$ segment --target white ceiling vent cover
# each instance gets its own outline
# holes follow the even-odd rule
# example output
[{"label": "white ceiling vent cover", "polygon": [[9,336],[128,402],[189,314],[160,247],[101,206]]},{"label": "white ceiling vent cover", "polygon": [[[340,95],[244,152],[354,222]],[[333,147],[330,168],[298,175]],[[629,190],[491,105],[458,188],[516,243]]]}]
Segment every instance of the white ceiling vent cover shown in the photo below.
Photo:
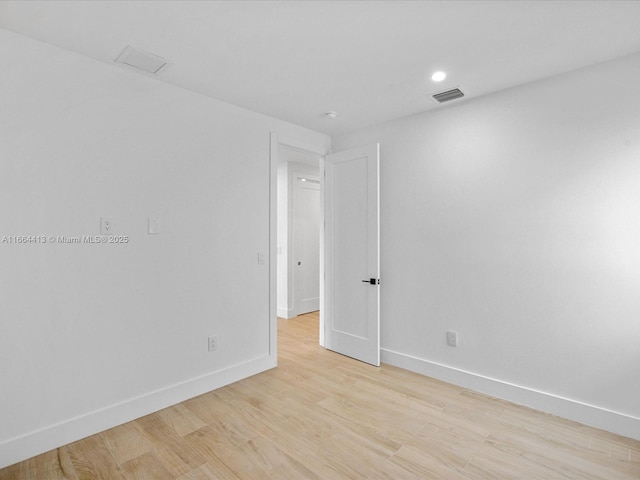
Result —
[{"label": "white ceiling vent cover", "polygon": [[121,63],[154,75],[158,74],[168,66],[169,62],[165,59],[156,55],[140,50],[128,45],[119,56],[115,60],[116,63]]},{"label": "white ceiling vent cover", "polygon": [[432,98],[436,100],[437,102],[442,103],[460,98],[464,97],[464,93],[460,89],[457,88],[450,90],[439,93],[432,95]]}]

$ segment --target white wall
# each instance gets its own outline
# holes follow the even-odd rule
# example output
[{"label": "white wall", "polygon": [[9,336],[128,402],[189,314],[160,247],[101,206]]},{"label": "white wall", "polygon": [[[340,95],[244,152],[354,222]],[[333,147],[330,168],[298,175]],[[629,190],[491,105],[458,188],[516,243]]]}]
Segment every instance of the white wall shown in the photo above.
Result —
[{"label": "white wall", "polygon": [[[0,244],[0,467],[139,416],[276,365],[270,338],[269,253],[270,132],[276,132],[304,143],[329,146],[328,137],[198,95],[110,65],[105,65],[0,29],[0,61],[3,71],[0,86],[0,237],[18,235],[98,235],[100,216],[111,216],[117,233],[130,237],[128,245]],[[147,235],[147,217],[159,218],[162,234]],[[207,352],[207,336],[218,335],[218,351]],[[265,252],[267,263],[258,265],[258,251]]]},{"label": "white wall", "polygon": [[[640,88],[640,56],[634,56],[419,115],[394,121],[334,140],[334,151],[379,141],[381,145],[381,299],[383,360],[640,439]],[[445,331],[458,331],[459,347],[446,346]]]}]

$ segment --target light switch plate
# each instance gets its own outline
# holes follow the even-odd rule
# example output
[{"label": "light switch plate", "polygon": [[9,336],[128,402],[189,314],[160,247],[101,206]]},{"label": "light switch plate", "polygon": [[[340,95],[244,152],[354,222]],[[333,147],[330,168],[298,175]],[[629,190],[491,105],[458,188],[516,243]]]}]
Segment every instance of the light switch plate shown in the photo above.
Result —
[{"label": "light switch plate", "polygon": [[159,222],[157,218],[150,218],[152,217],[148,218],[148,234],[159,234],[160,232],[160,227]]}]

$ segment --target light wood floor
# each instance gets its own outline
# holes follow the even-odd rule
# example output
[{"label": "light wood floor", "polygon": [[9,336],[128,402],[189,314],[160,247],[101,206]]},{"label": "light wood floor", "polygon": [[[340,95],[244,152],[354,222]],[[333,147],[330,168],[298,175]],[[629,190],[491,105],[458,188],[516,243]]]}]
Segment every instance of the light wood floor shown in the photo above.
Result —
[{"label": "light wood floor", "polygon": [[279,322],[279,367],[142,418],[1,470],[0,479],[20,480],[35,479],[146,479],[150,480],[259,479],[465,479],[604,479],[640,479],[640,442],[568,421],[385,365],[377,369],[318,347],[318,314],[311,314]]}]

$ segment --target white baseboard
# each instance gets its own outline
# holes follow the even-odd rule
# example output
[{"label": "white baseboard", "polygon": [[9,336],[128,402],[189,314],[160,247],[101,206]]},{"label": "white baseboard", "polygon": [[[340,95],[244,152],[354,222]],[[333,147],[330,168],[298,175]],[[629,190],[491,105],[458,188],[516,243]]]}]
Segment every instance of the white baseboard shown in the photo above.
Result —
[{"label": "white baseboard", "polygon": [[111,428],[186,400],[275,367],[277,363],[274,354],[255,359],[157,390],[135,398],[83,415],[68,420],[0,443],[0,469],[61,446]]},{"label": "white baseboard", "polygon": [[277,308],[277,316],[281,318],[289,319],[293,318],[298,315],[297,314],[294,309],[287,309]]},{"label": "white baseboard", "polygon": [[552,394],[524,387],[434,362],[386,349],[381,349],[381,360],[385,363],[473,390],[522,405],[634,439],[640,440],[640,418],[609,410]]}]

